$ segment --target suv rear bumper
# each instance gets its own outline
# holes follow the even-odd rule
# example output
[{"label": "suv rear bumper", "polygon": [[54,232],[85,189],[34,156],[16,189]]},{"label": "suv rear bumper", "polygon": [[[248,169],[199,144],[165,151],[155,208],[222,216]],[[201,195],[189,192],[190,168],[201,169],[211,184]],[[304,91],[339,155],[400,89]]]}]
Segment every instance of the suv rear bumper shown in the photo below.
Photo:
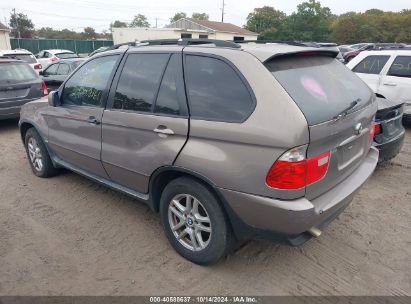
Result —
[{"label": "suv rear bumper", "polygon": [[290,236],[297,236],[313,227],[318,227],[323,228],[325,223],[329,223],[333,219],[348,206],[357,190],[361,187],[372,174],[378,162],[378,150],[372,147],[361,165],[347,178],[342,182],[327,192],[311,201],[305,198],[287,201],[258,196],[220,188],[219,190],[232,210],[239,219],[252,229],[261,231],[277,233]]},{"label": "suv rear bumper", "polygon": [[1,119],[18,118],[20,114],[20,112],[21,106],[18,106],[14,107],[0,108],[0,121]]}]

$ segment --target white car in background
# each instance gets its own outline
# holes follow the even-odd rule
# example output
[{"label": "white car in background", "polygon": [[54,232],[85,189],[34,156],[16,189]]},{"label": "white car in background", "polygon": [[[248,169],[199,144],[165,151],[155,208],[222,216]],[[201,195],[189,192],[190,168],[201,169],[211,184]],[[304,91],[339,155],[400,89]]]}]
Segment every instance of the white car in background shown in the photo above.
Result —
[{"label": "white car in background", "polygon": [[43,50],[39,52],[36,56],[36,57],[41,64],[42,64],[44,70],[48,65],[58,62],[60,59],[64,59],[77,58],[80,57],[75,53],[69,50],[59,49],[51,49],[47,50]]},{"label": "white car in background", "polygon": [[347,67],[357,74],[376,94],[395,103],[399,102],[404,103],[404,119],[411,122],[411,50],[381,50],[379,51],[366,51],[362,52],[348,63]]},{"label": "white car in background", "polygon": [[10,57],[11,58],[21,60],[27,63],[39,74],[42,69],[42,65],[40,64],[36,58],[30,51],[23,49],[16,49],[12,50],[0,50],[0,56]]}]

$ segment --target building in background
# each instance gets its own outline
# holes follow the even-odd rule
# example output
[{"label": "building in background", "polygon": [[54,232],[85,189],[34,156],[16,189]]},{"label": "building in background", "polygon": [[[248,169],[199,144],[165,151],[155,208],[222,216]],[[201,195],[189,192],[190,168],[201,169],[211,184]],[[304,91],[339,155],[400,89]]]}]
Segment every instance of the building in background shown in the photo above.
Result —
[{"label": "building in background", "polygon": [[225,23],[212,21],[200,20],[189,18],[184,18],[172,23],[164,28],[113,28],[112,31],[114,44],[129,42],[148,40],[167,39],[177,39],[181,38],[231,40],[237,41],[248,40],[257,40],[258,34],[245,29],[230,23]]},{"label": "building in background", "polygon": [[0,50],[7,50],[11,49],[10,39],[9,34],[10,30],[7,26],[3,25],[0,21]]}]

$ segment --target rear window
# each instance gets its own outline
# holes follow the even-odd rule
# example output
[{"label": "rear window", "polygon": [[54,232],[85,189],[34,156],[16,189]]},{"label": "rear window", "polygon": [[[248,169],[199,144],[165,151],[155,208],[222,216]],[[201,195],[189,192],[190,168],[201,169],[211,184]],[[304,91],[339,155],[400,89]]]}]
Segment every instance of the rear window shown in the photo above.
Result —
[{"label": "rear window", "polygon": [[78,58],[78,55],[73,53],[58,53],[60,54],[56,54],[54,55],[60,59],[76,58]]},{"label": "rear window", "polygon": [[17,63],[0,63],[0,84],[11,83],[9,84],[15,83],[19,83],[34,80],[38,77],[34,70],[28,65],[24,63],[20,63],[16,62]]},{"label": "rear window", "polygon": [[336,60],[332,58],[321,56],[302,56],[300,57],[287,57],[276,59],[266,64],[266,66],[297,104],[304,114],[309,125],[313,125],[328,121],[348,108],[355,102],[356,106],[352,110],[359,109],[370,101],[372,96],[372,92],[364,82],[347,68]]},{"label": "rear window", "polygon": [[5,54],[5,56],[15,59],[21,60],[28,63],[35,63],[37,62],[35,56],[31,54]]}]

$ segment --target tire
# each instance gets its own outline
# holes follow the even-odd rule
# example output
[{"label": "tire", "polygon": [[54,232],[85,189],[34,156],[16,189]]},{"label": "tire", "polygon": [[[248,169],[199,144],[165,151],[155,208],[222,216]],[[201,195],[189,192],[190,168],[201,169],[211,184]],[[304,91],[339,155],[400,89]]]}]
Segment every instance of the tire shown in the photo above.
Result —
[{"label": "tire", "polygon": [[34,128],[30,128],[26,133],[25,138],[25,146],[28,159],[32,170],[35,175],[39,177],[45,178],[53,176],[57,174],[58,170],[54,166],[50,158],[49,154],[45,145],[43,141],[38,133]]},{"label": "tire", "polygon": [[[235,241],[232,231],[221,205],[214,195],[201,183],[193,179],[185,177],[181,177],[170,182],[165,188],[161,196],[160,203],[160,214],[163,227],[166,235],[173,248],[182,256],[188,260],[200,265],[207,265],[214,264],[229,253],[230,249],[234,247]],[[187,198],[190,201],[193,208],[187,208]],[[181,228],[172,231],[172,226]],[[175,200],[179,203],[179,207],[175,204]],[[192,239],[192,235],[195,240],[194,245]],[[181,239],[176,238],[179,234]]]}]

